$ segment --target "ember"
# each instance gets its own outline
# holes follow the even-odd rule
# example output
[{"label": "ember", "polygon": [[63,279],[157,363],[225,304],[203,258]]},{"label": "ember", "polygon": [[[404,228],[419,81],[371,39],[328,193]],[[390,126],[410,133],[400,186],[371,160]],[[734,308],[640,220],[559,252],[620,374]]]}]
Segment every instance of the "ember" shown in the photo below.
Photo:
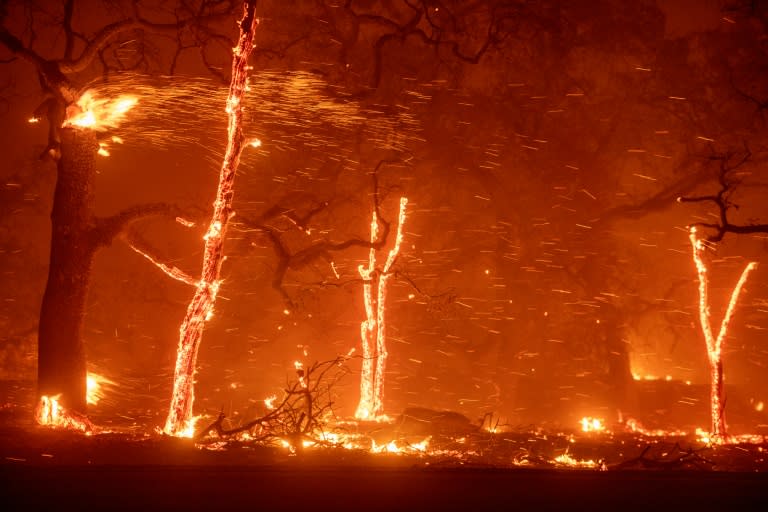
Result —
[{"label": "ember", "polygon": [[[421,0],[285,2],[186,0],[9,2],[0,3],[0,122],[4,124],[0,170],[0,435],[6,466],[204,466],[299,468],[407,468],[406,472],[460,468],[488,479],[478,468],[599,480],[644,472],[731,472],[737,481],[754,472],[768,474],[768,301],[765,163],[768,159],[768,4],[743,0],[546,2]],[[323,509],[326,490],[339,488],[357,508],[376,509],[375,491],[301,477],[289,487],[306,490],[300,509]],[[380,495],[396,496],[397,485],[374,477]],[[270,511],[270,492],[258,492],[252,504]],[[507,491],[506,505],[535,510]],[[399,508],[444,509],[425,500]],[[689,503],[669,503],[676,510],[703,508]]]}]

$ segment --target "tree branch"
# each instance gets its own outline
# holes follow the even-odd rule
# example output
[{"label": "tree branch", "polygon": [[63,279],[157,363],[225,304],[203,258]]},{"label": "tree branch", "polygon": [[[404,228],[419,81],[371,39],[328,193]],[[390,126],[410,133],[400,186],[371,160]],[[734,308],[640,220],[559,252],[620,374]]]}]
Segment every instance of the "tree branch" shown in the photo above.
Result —
[{"label": "tree branch", "polygon": [[755,223],[744,225],[730,223],[728,213],[731,208],[739,207],[728,199],[741,182],[734,175],[734,171],[748,162],[753,154],[745,143],[744,151],[733,163],[734,152],[711,156],[710,160],[719,161],[719,168],[717,178],[720,187],[716,194],[712,194],[697,196],[681,196],[676,199],[680,203],[690,203],[707,202],[712,203],[717,207],[719,223],[695,223],[691,225],[708,229],[715,232],[706,239],[710,242],[720,242],[727,233],[742,234],[768,233],[768,223]]},{"label": "tree branch", "polygon": [[174,217],[178,219],[182,219],[190,213],[175,205],[166,203],[151,203],[147,204],[134,206],[127,208],[116,214],[109,217],[98,219],[93,230],[93,235],[99,245],[108,245],[120,234],[133,223],[137,221],[148,217],[157,216]]},{"label": "tree branch", "polygon": [[137,253],[144,257],[165,274],[173,279],[192,286],[198,286],[199,280],[195,279],[182,270],[175,266],[166,264],[162,262],[155,256],[156,252],[148,243],[136,234],[126,234],[123,235],[128,246]]},{"label": "tree branch", "polygon": [[229,20],[232,14],[232,7],[224,10],[199,16],[195,15],[180,20],[175,23],[155,23],[140,17],[118,21],[108,25],[99,30],[86,46],[78,58],[74,59],[66,58],[59,62],[59,66],[62,72],[66,74],[78,73],[90,66],[102,48],[106,47],[109,42],[121,34],[135,30],[141,30],[157,34],[175,34],[187,28],[203,22],[211,22],[219,20]]}]

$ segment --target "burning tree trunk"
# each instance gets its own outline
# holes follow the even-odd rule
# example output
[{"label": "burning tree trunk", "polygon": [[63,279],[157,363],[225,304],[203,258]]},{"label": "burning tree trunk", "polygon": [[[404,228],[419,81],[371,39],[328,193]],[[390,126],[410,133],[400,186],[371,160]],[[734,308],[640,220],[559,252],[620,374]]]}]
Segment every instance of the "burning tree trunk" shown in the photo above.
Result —
[{"label": "burning tree trunk", "polygon": [[219,184],[212,217],[205,239],[204,253],[201,277],[180,329],[180,336],[175,369],[172,400],[164,429],[165,433],[176,436],[191,436],[193,427],[194,377],[197,356],[205,323],[211,317],[220,283],[220,270],[224,260],[223,243],[228,222],[233,215],[232,205],[234,193],[233,185],[241,153],[245,142],[242,127],[242,102],[247,86],[248,59],[253,48],[253,39],[258,22],[255,18],[256,0],[245,0],[244,13],[240,23],[240,33],[232,64],[232,74],[226,108],[228,116],[228,141],[220,173]]},{"label": "burning tree trunk", "polygon": [[[129,10],[131,14],[94,30],[90,17],[76,15],[89,7],[73,0],[58,3],[62,11],[57,13],[55,5],[38,19],[41,12],[7,8],[6,2],[0,3],[0,46],[33,66],[45,99],[35,111],[34,122],[46,117],[49,126],[47,147],[41,156],[57,162],[57,181],[51,217],[52,223],[49,274],[40,314],[38,342],[38,372],[40,393],[49,399],[40,401],[38,409],[65,410],[84,412],[86,405],[86,362],[80,332],[83,319],[93,257],[98,247],[110,243],[130,222],[152,215],[173,213],[179,210],[166,204],[145,205],[127,209],[109,218],[95,218],[93,211],[94,156],[98,150],[95,132],[111,128],[135,102],[135,98],[114,102],[109,98],[97,100],[86,93],[80,94],[79,80],[89,80],[93,73],[107,75],[112,70],[126,68],[121,57],[117,63],[104,49],[136,35],[131,32],[156,35],[163,38],[202,26],[210,41],[220,41],[221,35],[210,31],[210,22],[230,17],[231,7],[217,2],[202,2],[197,8],[178,12],[174,22],[168,23],[142,17],[138,9]],[[81,18],[89,20],[89,29],[76,29],[72,22]],[[16,36],[11,27],[21,28],[23,36]],[[165,19],[166,11],[158,9],[159,18]],[[53,59],[46,58],[47,53],[61,56]],[[35,32],[45,27],[46,35]],[[203,52],[205,41],[198,41]]]},{"label": "burning tree trunk", "polygon": [[91,267],[97,244],[93,237],[95,158],[98,147],[94,131],[71,128],[61,129],[61,156],[57,163],[57,178],[51,217],[52,228],[49,272],[40,315],[38,350],[38,395],[51,397],[58,395],[60,404],[71,410],[84,412],[86,408],[86,359],[81,333]]},{"label": "burning tree trunk", "polygon": [[383,399],[384,375],[388,353],[386,349],[385,312],[387,282],[391,274],[390,270],[398,255],[402,239],[402,227],[405,221],[405,210],[408,199],[402,196],[400,203],[397,231],[394,247],[389,253],[384,266],[380,272],[376,268],[376,251],[373,246],[378,236],[378,220],[375,209],[372,217],[370,238],[372,246],[369,252],[368,267],[359,266],[358,270],[364,282],[364,302],[366,313],[366,319],[361,325],[362,357],[360,400],[355,415],[358,419],[375,419],[383,414]]},{"label": "burning tree trunk", "polygon": [[706,343],[710,370],[711,386],[710,402],[711,412],[711,433],[714,438],[721,440],[727,436],[725,416],[724,412],[725,406],[724,379],[722,356],[722,345],[726,335],[728,326],[743,286],[750,272],[757,266],[756,262],[748,263],[741,275],[733,291],[717,337],[714,337],[710,321],[710,310],[709,306],[707,268],[703,259],[704,245],[703,241],[697,238],[695,226],[690,231],[690,240],[692,245],[694,262],[697,269],[699,285],[699,308],[700,320]]}]

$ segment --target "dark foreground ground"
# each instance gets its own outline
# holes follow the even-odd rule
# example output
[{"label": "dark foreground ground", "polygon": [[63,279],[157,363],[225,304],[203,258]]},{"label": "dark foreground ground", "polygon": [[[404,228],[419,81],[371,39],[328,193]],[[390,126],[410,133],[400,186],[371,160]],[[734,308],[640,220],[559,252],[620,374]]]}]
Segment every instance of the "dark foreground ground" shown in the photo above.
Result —
[{"label": "dark foreground ground", "polygon": [[110,434],[89,436],[31,426],[0,428],[0,511],[52,510],[57,511],[128,510],[303,511],[370,512],[388,510],[447,511],[603,511],[643,510],[647,511],[768,510],[768,471],[714,471],[712,465],[650,465],[651,469],[590,469],[525,468],[484,466],[476,462],[465,463],[455,457],[401,456],[340,449],[308,450],[296,456],[281,448],[229,446],[224,449],[200,449],[190,441],[155,435],[145,436]]},{"label": "dark foreground ground", "polygon": [[569,470],[446,468],[439,469],[384,467],[303,467],[299,464],[276,466],[171,466],[153,465],[131,466],[3,466],[0,470],[3,510],[259,510],[348,511],[413,510],[455,511],[496,510],[681,510],[768,510],[768,478],[762,473],[642,472],[602,472]]},{"label": "dark foreground ground", "polygon": [[[193,442],[154,434],[149,428],[125,429],[90,436],[35,426],[29,412],[7,407],[0,414],[0,511],[191,510],[234,511],[343,511],[370,512],[386,510],[449,511],[608,511],[643,510],[647,512],[768,510],[768,443],[708,447],[688,438],[658,439],[626,434],[578,436],[531,431],[495,435],[475,433],[464,443],[438,433],[431,434],[432,456],[375,454],[362,450],[329,449],[309,450],[296,455],[283,448],[248,446],[240,444],[197,446]],[[553,458],[566,453],[578,460],[600,460],[605,471],[594,469],[559,469]],[[514,467],[512,461],[529,463],[528,467]]]}]

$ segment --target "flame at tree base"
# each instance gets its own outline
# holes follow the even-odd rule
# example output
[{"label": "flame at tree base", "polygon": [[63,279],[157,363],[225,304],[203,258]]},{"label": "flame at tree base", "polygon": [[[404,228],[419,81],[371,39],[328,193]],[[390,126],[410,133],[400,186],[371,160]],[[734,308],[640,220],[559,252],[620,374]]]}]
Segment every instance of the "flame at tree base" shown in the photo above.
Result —
[{"label": "flame at tree base", "polygon": [[42,396],[37,406],[35,413],[35,418],[38,424],[49,427],[68,429],[84,433],[88,435],[94,432],[94,427],[88,419],[78,414],[69,412],[59,404],[60,394],[53,396]]}]

